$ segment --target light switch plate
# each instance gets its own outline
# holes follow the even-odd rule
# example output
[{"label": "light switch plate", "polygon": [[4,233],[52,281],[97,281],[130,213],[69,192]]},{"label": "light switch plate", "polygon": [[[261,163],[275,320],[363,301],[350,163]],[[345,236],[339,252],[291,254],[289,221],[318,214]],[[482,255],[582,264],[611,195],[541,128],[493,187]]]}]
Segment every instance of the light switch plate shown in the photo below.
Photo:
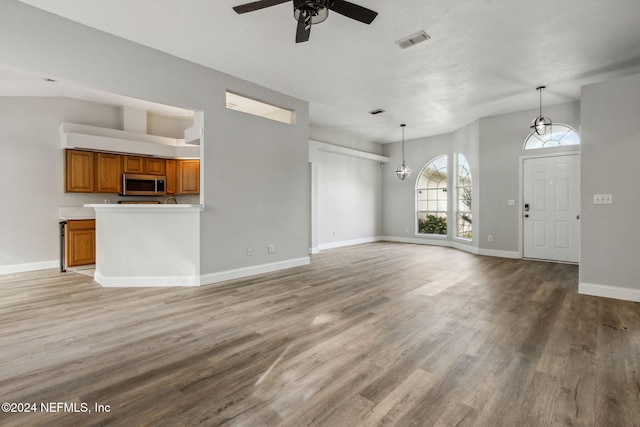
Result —
[{"label": "light switch plate", "polygon": [[610,194],[597,194],[595,195],[594,196],[594,204],[599,205],[612,204],[612,195]]}]

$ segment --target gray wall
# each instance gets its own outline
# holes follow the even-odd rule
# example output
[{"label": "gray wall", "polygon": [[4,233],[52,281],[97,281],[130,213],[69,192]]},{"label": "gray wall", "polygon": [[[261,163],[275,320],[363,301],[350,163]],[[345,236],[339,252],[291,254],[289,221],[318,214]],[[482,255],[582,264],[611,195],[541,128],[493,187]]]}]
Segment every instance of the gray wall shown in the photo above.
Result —
[{"label": "gray wall", "polygon": [[182,118],[166,117],[155,114],[147,114],[147,134],[161,136],[178,139],[183,139],[185,129],[193,126],[193,118]]},{"label": "gray wall", "polygon": [[[416,181],[423,167],[435,157],[445,154],[451,154],[453,138],[451,134],[419,139],[409,139],[411,134],[411,127],[408,123],[405,133],[405,160],[408,167],[412,170],[410,176],[403,181],[398,179],[395,173],[396,168],[402,161],[402,152],[401,143],[387,144],[383,146],[383,154],[391,158],[389,164],[385,166],[383,173],[383,233],[385,237],[401,239],[424,239],[424,236],[415,236],[416,230]],[[397,132],[401,137],[401,131],[399,127]]]},{"label": "gray wall", "polygon": [[[310,127],[310,160],[312,164],[312,251],[363,242],[377,240],[381,234],[382,226],[382,174],[381,161],[369,155],[380,155],[382,148],[380,144],[349,137],[326,130]],[[327,150],[320,149],[325,143]]]},{"label": "gray wall", "polygon": [[[481,185],[479,197],[480,213],[480,227],[477,234],[480,247],[492,251],[511,253],[519,253],[521,248],[519,239],[520,233],[520,157],[551,153],[558,150],[554,149],[534,150],[523,150],[523,144],[530,131],[528,125],[540,112],[536,109],[489,117],[480,119],[479,127],[480,143],[480,152],[479,163],[480,167],[479,180]],[[580,107],[578,102],[542,108],[544,115],[550,117],[553,122],[566,124],[578,130],[580,122]],[[508,199],[515,199],[516,205],[512,206],[508,205]],[[488,235],[493,235],[493,242],[488,241]],[[572,151],[578,148],[561,148]]]},{"label": "gray wall", "polygon": [[[115,203],[121,198],[114,194],[86,194],[64,193],[64,152],[60,148],[60,123],[69,122],[114,129],[122,129],[121,108],[68,98],[50,97],[0,97],[0,145],[2,152],[0,159],[0,192],[4,201],[0,206],[0,236],[0,268],[17,265],[45,263],[56,265],[59,259],[57,224],[59,207],[79,206],[90,203],[103,203],[105,199]],[[198,198],[194,196],[180,196],[180,203],[198,203]],[[162,118],[156,117],[156,124],[160,127],[171,127],[173,120],[163,119],[170,125],[162,125]]]},{"label": "gray wall", "polygon": [[[395,168],[401,161],[401,143],[384,145],[383,153],[391,157],[389,167],[383,174],[383,233],[388,239],[411,242],[425,242],[458,246],[466,245],[470,251],[492,255],[517,257],[520,251],[520,199],[520,165],[521,157],[561,151],[556,149],[536,150],[523,150],[523,144],[529,133],[529,125],[532,119],[538,115],[538,110],[529,110],[484,118],[450,134],[405,141],[405,158],[412,171],[410,178],[403,182],[395,177]],[[422,168],[435,157],[445,154],[449,155],[449,169],[452,170],[454,153],[463,153],[470,163],[473,180],[473,242],[466,242],[452,237],[452,230],[446,240],[415,235],[415,185]],[[578,130],[580,121],[580,105],[576,102],[557,106],[545,107],[542,111],[556,122],[567,124]],[[516,205],[508,206],[508,199],[516,200]],[[575,151],[579,148],[570,147],[561,150]],[[406,135],[410,135],[410,126],[406,126]],[[493,242],[488,241],[488,235],[493,235]]]},{"label": "gray wall", "polygon": [[[640,301],[640,285],[637,247],[640,236],[637,220],[640,204],[637,173],[637,162],[640,157],[640,74],[583,87],[581,95],[581,114],[582,118],[581,137],[581,242],[580,283],[596,287],[590,292],[608,295],[606,287],[627,288],[627,292],[616,292],[608,296],[624,297]],[[613,205],[593,205],[593,194],[613,194]]]},{"label": "gray wall", "polygon": [[320,249],[375,239],[381,235],[381,227],[382,189],[381,182],[382,170],[380,162],[341,154],[319,151],[313,157],[313,161],[317,179],[317,229],[318,245]]},{"label": "gray wall", "polygon": [[317,128],[310,125],[309,130],[309,139],[316,141],[323,142],[343,147],[350,148],[365,152],[376,154],[382,154],[382,144],[368,141],[344,135],[330,130]]},{"label": "gray wall", "polygon": [[[204,112],[204,140],[202,150],[202,200],[207,206],[201,218],[201,274],[205,274],[308,256],[310,219],[308,148],[308,103],[285,95],[72,22],[13,0],[3,0],[0,18],[0,48],[3,64],[45,74],[58,80],[81,84],[119,94]],[[297,111],[295,127],[227,110],[225,105],[226,89]],[[276,254],[267,255],[267,244],[276,245]],[[256,257],[247,257],[247,247],[256,247]]]},{"label": "gray wall", "polygon": [[59,259],[58,220],[58,206],[81,206],[85,203],[101,203],[106,199],[112,199],[111,195],[99,195],[64,193],[64,153],[60,148],[59,124],[64,121],[74,122],[101,127],[116,128],[121,126],[120,112],[118,108],[64,98],[0,97],[0,188],[3,201],[0,205],[0,267],[9,265],[53,262]]},{"label": "gray wall", "polygon": [[[438,136],[409,140],[405,140],[405,159],[407,164],[412,170],[411,175],[404,181],[399,180],[395,174],[395,170],[402,160],[402,154],[401,143],[388,144],[383,148],[385,155],[391,156],[391,162],[385,170],[383,178],[383,233],[387,239],[410,242],[440,244],[453,242],[457,245],[477,247],[477,239],[470,241],[454,238],[455,226],[448,226],[449,237],[428,237],[424,235],[417,234],[416,207],[416,186],[418,178],[426,164],[435,158],[444,155],[448,155],[448,169],[450,178],[448,184],[449,194],[453,195],[452,189],[455,185],[454,176],[454,155],[460,153],[464,155],[470,163],[473,180],[472,200],[477,200],[477,196],[480,185],[477,174],[479,166],[478,155],[478,123],[474,122],[452,133]],[[474,221],[474,234],[478,217],[477,208],[477,203],[473,202],[472,206]],[[449,201],[450,210],[454,205],[455,200],[450,196]],[[405,132],[405,136],[410,135],[410,126],[408,125]],[[455,224],[453,217],[448,219],[449,224]]]}]

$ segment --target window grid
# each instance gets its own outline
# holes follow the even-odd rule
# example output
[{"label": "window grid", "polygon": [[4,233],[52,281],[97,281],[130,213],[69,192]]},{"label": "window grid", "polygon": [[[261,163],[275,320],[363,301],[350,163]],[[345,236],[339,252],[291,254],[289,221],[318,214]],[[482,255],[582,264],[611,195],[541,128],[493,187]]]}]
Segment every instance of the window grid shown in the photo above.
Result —
[{"label": "window grid", "polygon": [[445,155],[436,158],[429,162],[423,169],[418,179],[417,188],[417,199],[418,203],[417,216],[418,233],[423,234],[428,234],[447,235],[447,216],[448,204],[447,181],[447,165],[448,157]]},{"label": "window grid", "polygon": [[472,180],[471,169],[466,157],[462,154],[457,154],[457,184],[456,188],[457,200],[457,208],[456,219],[457,227],[456,236],[461,238],[472,239]]},{"label": "window grid", "polygon": [[543,135],[539,135],[534,131],[529,134],[525,141],[524,146],[525,150],[533,149],[557,147],[561,146],[578,145],[580,144],[580,140],[576,131],[568,125],[558,123],[553,125],[552,123],[551,130]]}]

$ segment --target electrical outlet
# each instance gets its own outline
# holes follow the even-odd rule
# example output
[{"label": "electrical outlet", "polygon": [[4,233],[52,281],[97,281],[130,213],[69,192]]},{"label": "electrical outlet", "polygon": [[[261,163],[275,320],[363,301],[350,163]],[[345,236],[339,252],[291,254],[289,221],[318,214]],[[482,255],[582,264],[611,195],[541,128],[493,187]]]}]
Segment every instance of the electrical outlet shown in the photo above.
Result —
[{"label": "electrical outlet", "polygon": [[337,232],[336,234],[336,230],[333,230],[332,235],[335,236],[336,236]]},{"label": "electrical outlet", "polygon": [[268,245],[268,253],[271,254],[275,253],[275,246],[273,244],[269,244],[271,245]]},{"label": "electrical outlet", "polygon": [[405,231],[404,229],[405,233],[409,233],[409,228],[407,227],[405,227]]},{"label": "electrical outlet", "polygon": [[249,256],[253,256],[254,254],[254,249],[252,248],[248,248],[247,251],[247,255]]},{"label": "electrical outlet", "polygon": [[493,237],[492,235],[488,235],[488,241],[491,242],[493,241]]}]

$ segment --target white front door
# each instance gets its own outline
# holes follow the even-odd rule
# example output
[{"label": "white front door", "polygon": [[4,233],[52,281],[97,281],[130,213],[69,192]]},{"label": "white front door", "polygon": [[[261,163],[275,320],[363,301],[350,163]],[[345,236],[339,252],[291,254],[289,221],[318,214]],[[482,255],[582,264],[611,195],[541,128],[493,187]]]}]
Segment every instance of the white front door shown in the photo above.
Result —
[{"label": "white front door", "polygon": [[580,204],[579,165],[579,155],[565,155],[561,156],[524,159],[523,164],[523,257],[530,258],[569,262],[579,262],[579,208]]}]

